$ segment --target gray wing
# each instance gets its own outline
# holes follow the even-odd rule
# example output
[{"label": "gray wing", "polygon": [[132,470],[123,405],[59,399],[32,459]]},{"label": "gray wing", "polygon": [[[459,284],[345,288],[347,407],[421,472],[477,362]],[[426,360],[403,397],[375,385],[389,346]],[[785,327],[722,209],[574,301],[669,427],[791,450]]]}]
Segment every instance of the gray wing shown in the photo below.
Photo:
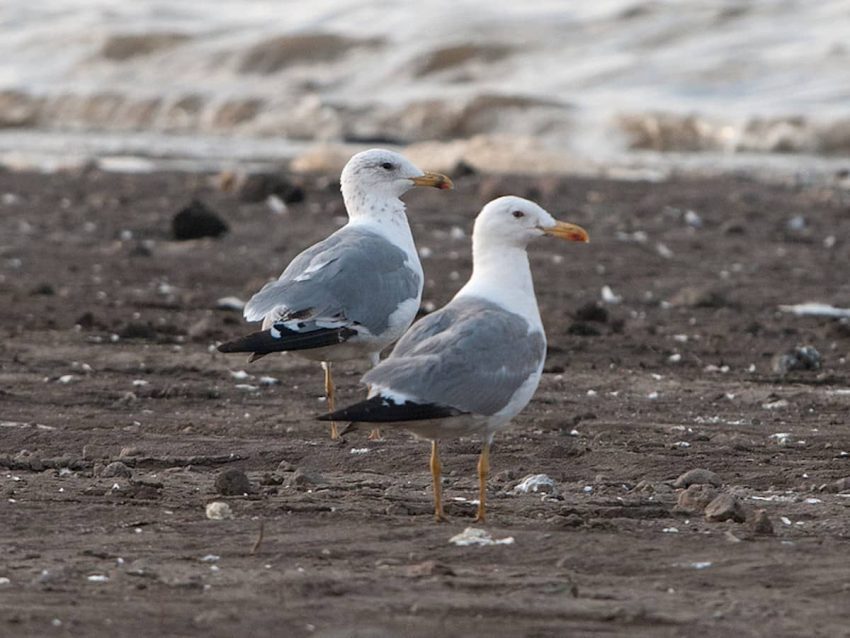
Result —
[{"label": "gray wing", "polygon": [[344,227],[329,237],[299,254],[289,265],[277,281],[269,283],[250,299],[245,308],[245,317],[250,321],[262,320],[270,315],[276,320],[297,320],[299,329],[315,327],[331,328],[355,324],[363,326],[373,335],[379,335],[388,328],[390,316],[403,302],[420,297],[421,277],[408,265],[405,252],[379,235],[362,229]]},{"label": "gray wing", "polygon": [[546,345],[543,332],[528,332],[528,324],[523,318],[482,299],[467,298],[453,301],[442,309],[417,322],[397,344],[390,356],[363,377],[363,382],[403,394],[418,402],[437,404],[472,413],[490,416],[504,408],[523,383],[538,370],[545,356]]}]

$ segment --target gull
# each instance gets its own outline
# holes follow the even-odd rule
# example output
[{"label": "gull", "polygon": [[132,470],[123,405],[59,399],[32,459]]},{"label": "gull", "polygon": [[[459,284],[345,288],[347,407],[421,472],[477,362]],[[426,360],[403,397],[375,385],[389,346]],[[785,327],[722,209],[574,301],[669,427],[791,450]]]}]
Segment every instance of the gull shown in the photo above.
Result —
[{"label": "gull", "polygon": [[537,304],[526,248],[530,241],[545,234],[571,241],[588,242],[588,233],[581,227],[555,219],[536,203],[512,195],[493,200],[484,207],[476,219],[472,238],[473,268],[471,278],[446,306],[420,320],[400,339],[389,356],[363,376],[362,381],[370,387],[368,399],[320,419],[345,419],[354,422],[398,426],[431,441],[431,465],[436,521],[445,520],[442,504],[438,442],[449,437],[480,435],[484,441],[478,464],[479,496],[476,521],[484,521],[490,446],[495,433],[506,426],[530,402],[541,377],[546,351],[546,339]]},{"label": "gull", "polygon": [[[452,188],[452,181],[443,174],[422,171],[400,154],[382,149],[372,149],[353,155],[341,173],[341,190],[349,219],[347,224],[322,241],[306,249],[293,259],[277,280],[267,284],[249,300],[244,309],[244,318],[249,321],[262,321],[262,330],[220,345],[220,352],[251,352],[250,362],[272,352],[292,352],[304,358],[321,362],[325,375],[325,389],[329,411],[334,412],[334,386],[331,370],[332,362],[366,358],[377,365],[381,351],[400,337],[412,323],[419,308],[423,289],[423,273],[401,197],[406,192],[416,186],[429,186],[444,189]],[[331,421],[331,438],[338,439],[337,422]]]}]

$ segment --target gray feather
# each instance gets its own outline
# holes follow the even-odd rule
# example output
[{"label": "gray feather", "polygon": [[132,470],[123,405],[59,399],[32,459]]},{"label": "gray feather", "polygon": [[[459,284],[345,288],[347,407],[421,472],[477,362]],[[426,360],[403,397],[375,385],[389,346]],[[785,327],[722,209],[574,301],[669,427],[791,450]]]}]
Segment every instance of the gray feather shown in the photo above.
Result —
[{"label": "gray feather", "polygon": [[528,378],[538,370],[545,356],[546,344],[542,331],[528,332],[529,325],[524,318],[484,299],[467,297],[454,300],[440,310],[420,320],[400,340],[389,357],[363,377],[364,383],[383,387],[422,402],[434,403],[481,415],[491,416],[506,407],[513,395]]},{"label": "gray feather", "polygon": [[260,320],[275,312],[275,319],[295,319],[305,324],[329,327],[357,324],[364,326],[372,335],[379,335],[388,328],[390,315],[404,302],[418,297],[421,283],[419,275],[407,266],[405,252],[377,234],[363,229],[345,227],[299,254],[289,265],[277,281],[267,284],[246,303],[245,315],[248,320]]}]

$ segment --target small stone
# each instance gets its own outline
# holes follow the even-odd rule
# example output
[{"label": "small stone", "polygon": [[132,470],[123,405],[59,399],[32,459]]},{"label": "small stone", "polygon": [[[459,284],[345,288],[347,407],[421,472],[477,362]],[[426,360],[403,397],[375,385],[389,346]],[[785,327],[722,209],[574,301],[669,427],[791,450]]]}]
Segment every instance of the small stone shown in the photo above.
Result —
[{"label": "small stone", "polygon": [[250,481],[244,471],[232,468],[219,473],[215,480],[215,488],[219,494],[227,496],[238,496],[250,493],[252,489]]},{"label": "small stone", "polygon": [[205,511],[207,519],[214,520],[222,520],[235,518],[234,517],[232,510],[227,502],[215,501],[206,505]]},{"label": "small stone", "polygon": [[717,474],[709,470],[701,468],[695,468],[684,473],[679,476],[674,483],[673,486],[677,488],[687,488],[692,485],[706,484],[718,487],[722,486],[722,481]]},{"label": "small stone", "polygon": [[850,492],[850,477],[845,477],[835,481],[833,484],[837,492],[842,493],[846,492]]},{"label": "small stone", "polygon": [[718,308],[730,305],[724,293],[717,289],[710,287],[701,287],[689,286],[681,289],[669,299],[671,305],[680,307],[709,308]]},{"label": "small stone", "polygon": [[716,489],[710,485],[704,484],[692,484],[686,489],[681,491],[678,496],[677,507],[678,510],[686,513],[702,513],[717,497],[718,493]]},{"label": "small stone", "polygon": [[746,520],[746,514],[740,500],[732,494],[724,493],[712,500],[705,509],[705,519],[712,522],[720,522],[730,520],[741,523]]},{"label": "small stone", "polygon": [[265,472],[262,476],[259,481],[260,485],[267,486],[274,486],[283,485],[284,479],[281,475],[273,473]]},{"label": "small stone", "polygon": [[307,489],[319,485],[327,484],[324,478],[319,475],[308,473],[299,468],[290,476],[286,483],[286,487],[298,489]]},{"label": "small stone", "polygon": [[290,462],[283,459],[277,466],[277,471],[282,472],[288,472],[293,471],[297,468]]},{"label": "small stone", "polygon": [[118,461],[114,461],[104,467],[100,474],[101,478],[114,478],[118,477],[129,478],[132,476],[132,471],[125,463]]},{"label": "small stone", "polygon": [[243,178],[237,188],[237,194],[241,201],[249,203],[257,203],[266,201],[271,196],[276,196],[287,205],[302,202],[305,198],[305,192],[302,186],[295,183],[286,176],[281,174],[249,174]]},{"label": "small stone", "polygon": [[600,330],[591,323],[580,321],[575,321],[567,328],[567,334],[585,337],[590,337],[599,336],[602,334]]},{"label": "small stone", "polygon": [[752,532],[756,534],[770,535],[774,535],[774,528],[772,522],[764,509],[757,509],[748,521],[748,525]]},{"label": "small stone", "polygon": [[772,368],[775,373],[783,376],[789,372],[794,371],[815,371],[821,369],[822,359],[821,355],[813,346],[802,346],[786,353],[774,356],[772,363]]},{"label": "small stone", "polygon": [[229,231],[227,224],[213,211],[202,202],[198,200],[192,200],[189,205],[180,210],[172,219],[172,231],[175,239],[179,241],[209,237],[217,237]]},{"label": "small stone", "polygon": [[405,575],[409,577],[449,576],[454,576],[455,572],[448,565],[432,560],[427,560],[418,564],[407,566],[405,569]]},{"label": "small stone", "polygon": [[556,493],[557,489],[554,480],[546,474],[535,474],[533,475],[528,475],[521,480],[510,492],[514,494],[543,493],[552,494]]},{"label": "small stone", "polygon": [[591,322],[606,323],[609,317],[609,313],[607,309],[598,302],[593,301],[587,303],[580,307],[575,312],[575,317],[578,321],[585,322]]}]

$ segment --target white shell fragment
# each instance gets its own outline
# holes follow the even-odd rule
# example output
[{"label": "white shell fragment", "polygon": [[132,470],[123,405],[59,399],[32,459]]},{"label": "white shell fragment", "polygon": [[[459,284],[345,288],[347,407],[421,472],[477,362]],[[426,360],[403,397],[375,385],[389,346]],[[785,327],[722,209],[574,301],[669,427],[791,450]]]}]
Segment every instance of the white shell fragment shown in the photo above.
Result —
[{"label": "white shell fragment", "polygon": [[235,518],[234,517],[232,510],[228,503],[220,501],[213,501],[215,502],[208,503],[205,510],[207,518],[211,520],[222,520]]},{"label": "white shell fragment", "polygon": [[535,474],[524,477],[512,490],[512,494],[545,493],[551,493],[555,492],[555,482],[552,478],[545,474]]},{"label": "white shell fragment", "polygon": [[467,527],[463,532],[452,537],[449,541],[452,544],[459,546],[479,546],[502,545],[509,545],[515,542],[513,537],[507,537],[500,539],[493,539],[491,535],[486,531],[481,529],[471,527]]},{"label": "white shell fragment", "polygon": [[813,302],[791,305],[780,305],[779,309],[784,312],[788,312],[797,316],[815,316],[841,318],[850,318],[850,308],[839,308],[828,304]]}]

